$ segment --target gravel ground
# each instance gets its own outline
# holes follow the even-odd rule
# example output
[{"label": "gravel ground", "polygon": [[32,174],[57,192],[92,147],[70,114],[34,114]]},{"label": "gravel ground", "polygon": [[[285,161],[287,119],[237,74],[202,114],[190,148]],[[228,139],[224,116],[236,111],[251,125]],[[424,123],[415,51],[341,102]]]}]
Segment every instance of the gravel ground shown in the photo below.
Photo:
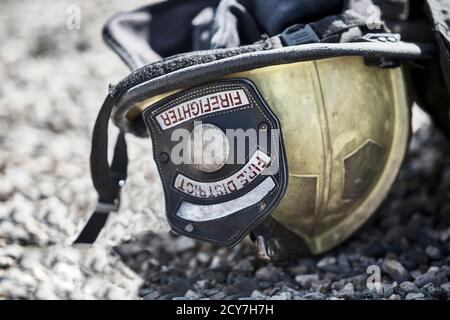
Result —
[{"label": "gravel ground", "polygon": [[[412,299],[450,299],[450,206],[448,202],[450,195],[450,145],[438,131],[430,126],[423,126],[413,137],[409,153],[399,177],[387,199],[372,220],[341,246],[321,256],[304,258],[279,265],[268,263],[257,259],[252,247],[244,243],[231,249],[225,249],[179,237],[169,236],[148,236],[123,244],[116,249],[126,263],[146,280],[138,294],[145,299],[195,299],[199,298],[220,299]],[[379,288],[369,289],[366,282],[372,273],[370,266],[380,267],[381,275],[381,284]]]},{"label": "gravel ground", "polygon": [[[164,207],[161,187],[152,159],[150,141],[130,137],[130,177],[125,189],[122,210],[112,218],[95,247],[84,246],[70,247],[71,242],[86,220],[94,205],[95,195],[89,175],[88,160],[91,128],[109,82],[115,82],[128,72],[125,66],[102,43],[100,33],[103,22],[117,11],[130,9],[146,3],[142,1],[58,1],[7,1],[2,2],[0,37],[0,168],[0,298],[163,299],[450,299],[450,146],[444,137],[431,125],[424,124],[413,136],[408,157],[392,192],[372,220],[343,245],[321,256],[304,258],[279,265],[258,260],[251,245],[243,243],[231,249],[225,249],[169,234],[163,220]],[[66,28],[67,7],[74,3],[79,5],[82,15],[80,31]],[[380,270],[381,287],[367,288],[368,267]],[[111,138],[117,133],[111,130]]]}]

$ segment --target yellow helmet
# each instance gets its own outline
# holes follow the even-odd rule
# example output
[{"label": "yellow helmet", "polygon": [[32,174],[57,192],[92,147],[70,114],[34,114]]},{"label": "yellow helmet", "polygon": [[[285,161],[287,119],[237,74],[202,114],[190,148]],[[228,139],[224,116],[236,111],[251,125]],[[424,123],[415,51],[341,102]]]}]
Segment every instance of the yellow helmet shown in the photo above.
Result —
[{"label": "yellow helmet", "polygon": [[[335,58],[268,67],[232,75],[229,77],[244,77],[253,81],[280,120],[288,166],[288,182],[286,192],[272,214],[276,222],[303,238],[312,253],[322,253],[343,241],[371,216],[388,192],[397,174],[406,151],[410,127],[410,114],[402,67],[383,69],[366,65],[361,57],[341,57]],[[272,241],[269,248],[265,245],[268,255],[273,255],[278,243]]]}]

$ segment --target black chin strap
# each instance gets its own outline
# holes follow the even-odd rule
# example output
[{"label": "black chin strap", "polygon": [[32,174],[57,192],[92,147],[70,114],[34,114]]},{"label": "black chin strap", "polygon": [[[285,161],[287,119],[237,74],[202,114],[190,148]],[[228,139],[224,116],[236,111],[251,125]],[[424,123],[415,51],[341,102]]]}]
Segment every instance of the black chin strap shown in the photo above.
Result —
[{"label": "black chin strap", "polygon": [[94,212],[89,219],[87,223],[74,243],[93,243],[106,223],[110,212],[114,212],[118,210],[120,202],[120,191],[127,177],[128,158],[126,140],[123,132],[119,133],[116,143],[112,162],[110,167],[108,160],[108,124],[112,108],[116,99],[109,94],[103,104],[96,120],[93,132],[91,153],[90,157],[91,173],[94,186],[98,194],[98,201]]}]

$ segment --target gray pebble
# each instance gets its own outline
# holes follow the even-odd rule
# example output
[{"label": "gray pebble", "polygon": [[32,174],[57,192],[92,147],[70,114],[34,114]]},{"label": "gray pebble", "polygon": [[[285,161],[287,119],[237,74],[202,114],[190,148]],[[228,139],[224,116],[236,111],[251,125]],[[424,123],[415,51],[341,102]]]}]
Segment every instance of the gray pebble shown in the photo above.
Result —
[{"label": "gray pebble", "polygon": [[442,258],[442,255],[440,249],[434,246],[428,246],[425,251],[426,253],[430,258],[434,260],[438,260]]},{"label": "gray pebble", "polygon": [[425,295],[422,293],[408,293],[405,298],[405,300],[420,300],[425,298]]},{"label": "gray pebble", "polygon": [[431,283],[440,284],[444,282],[444,277],[441,277],[439,273],[433,269],[433,270],[427,272],[421,275],[414,280],[414,284],[418,287],[420,288],[424,286],[429,283]]},{"label": "gray pebble", "polygon": [[393,280],[399,281],[403,281],[407,279],[408,279],[409,275],[407,271],[400,262],[397,261],[392,259],[386,259],[383,264],[382,266],[382,270],[388,274]]},{"label": "gray pebble", "polygon": [[180,297],[173,297],[172,300],[194,300],[196,299],[192,297],[182,296]]},{"label": "gray pebble", "polygon": [[274,282],[275,282],[277,278],[276,273],[273,269],[274,268],[266,267],[262,267],[255,272],[255,277],[263,281]]},{"label": "gray pebble", "polygon": [[215,294],[219,293],[220,289],[216,288],[212,288],[214,289],[207,289],[203,291],[203,295],[204,293],[205,295],[210,297],[211,296],[215,295]]},{"label": "gray pebble", "polygon": [[266,297],[263,293],[258,290],[254,290],[251,295],[251,298],[258,299],[265,299]]},{"label": "gray pebble", "polygon": [[154,291],[154,289],[148,288],[141,288],[139,291],[139,295],[142,297],[146,296],[150,294]]},{"label": "gray pebble", "polygon": [[351,268],[351,266],[348,258],[347,255],[343,254],[340,254],[338,257],[338,262],[337,260],[338,267],[337,265],[338,269],[337,271],[341,273],[346,273],[350,272]]},{"label": "gray pebble", "polygon": [[322,259],[317,263],[317,268],[324,271],[331,271],[331,272],[335,271],[336,265],[336,258],[334,257],[326,257]]},{"label": "gray pebble", "polygon": [[351,283],[347,283],[342,289],[337,292],[336,296],[340,298],[344,298],[349,299],[353,298],[354,294],[354,288],[352,284]]},{"label": "gray pebble", "polygon": [[199,298],[199,294],[191,290],[188,290],[185,295],[185,297],[194,299],[198,299]]},{"label": "gray pebble", "polygon": [[[323,293],[319,292],[311,292],[313,293],[309,293],[302,296],[298,296],[301,297],[303,299],[318,300],[322,300],[326,298],[326,297]],[[295,295],[294,298],[296,297]]]},{"label": "gray pebble", "polygon": [[312,283],[310,290],[311,290],[323,293],[327,293],[330,291],[331,287],[331,282],[326,280],[322,281]]},{"label": "gray pebble", "polygon": [[385,298],[387,298],[394,294],[394,290],[395,286],[391,284],[383,284],[382,287],[382,293]]},{"label": "gray pebble", "polygon": [[444,283],[439,287],[448,293],[450,293],[450,282],[445,282],[447,283]]},{"label": "gray pebble", "polygon": [[254,267],[252,263],[247,259],[245,259],[243,260],[238,262],[235,267],[234,269],[237,271],[245,272],[249,272],[253,271]]},{"label": "gray pebble", "polygon": [[419,291],[419,290],[415,284],[409,281],[404,281],[406,282],[402,282],[399,286],[400,290],[405,293],[413,292],[415,293]]},{"label": "gray pebble", "polygon": [[154,300],[158,299],[161,295],[161,293],[157,291],[153,291],[153,292],[144,296],[143,297],[144,300]]},{"label": "gray pebble", "polygon": [[208,280],[200,280],[196,282],[196,286],[201,290],[203,290],[207,288],[208,288],[208,287],[210,283],[210,281]]},{"label": "gray pebble", "polygon": [[290,300],[292,297],[291,293],[287,292],[282,292],[278,294],[271,297],[270,300]]},{"label": "gray pebble", "polygon": [[209,262],[210,260],[210,256],[207,254],[203,252],[200,252],[197,256],[198,261],[205,264]]},{"label": "gray pebble", "polygon": [[316,274],[308,274],[306,275],[297,275],[295,278],[296,281],[302,288],[309,289],[313,283],[318,281],[319,280],[319,276]]}]

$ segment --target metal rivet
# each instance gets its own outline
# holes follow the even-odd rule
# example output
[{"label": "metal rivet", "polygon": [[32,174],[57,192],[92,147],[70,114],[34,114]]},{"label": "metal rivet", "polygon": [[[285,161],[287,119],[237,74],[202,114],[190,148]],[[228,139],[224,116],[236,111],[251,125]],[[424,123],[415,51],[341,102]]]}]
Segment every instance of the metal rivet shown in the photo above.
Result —
[{"label": "metal rivet", "polygon": [[192,230],[194,229],[192,224],[187,224],[184,229],[186,230],[184,231],[190,232],[194,231]]},{"label": "metal rivet", "polygon": [[266,208],[266,204],[263,202],[259,204],[259,210],[261,211],[265,209]]},{"label": "metal rivet", "polygon": [[263,131],[267,131],[269,127],[267,123],[263,122],[261,124],[260,122],[259,129]]},{"label": "metal rivet", "polygon": [[169,159],[169,155],[165,152],[161,152],[160,155],[160,161],[163,162],[167,162]]}]

